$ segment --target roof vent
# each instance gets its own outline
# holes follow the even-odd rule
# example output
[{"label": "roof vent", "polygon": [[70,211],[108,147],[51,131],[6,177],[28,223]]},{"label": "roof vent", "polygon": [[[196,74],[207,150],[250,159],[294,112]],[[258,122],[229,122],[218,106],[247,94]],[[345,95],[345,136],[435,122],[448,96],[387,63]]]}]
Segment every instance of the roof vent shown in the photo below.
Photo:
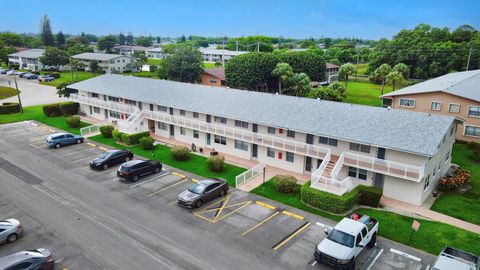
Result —
[{"label": "roof vent", "polygon": [[391,108],[391,106],[387,106],[387,110],[390,110]]}]

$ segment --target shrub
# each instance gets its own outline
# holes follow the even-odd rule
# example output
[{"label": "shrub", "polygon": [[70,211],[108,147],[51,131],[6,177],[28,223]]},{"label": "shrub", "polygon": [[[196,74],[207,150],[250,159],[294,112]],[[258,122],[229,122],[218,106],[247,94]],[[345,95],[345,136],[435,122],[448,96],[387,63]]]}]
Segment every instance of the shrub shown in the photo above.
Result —
[{"label": "shrub", "polygon": [[10,69],[19,70],[20,66],[19,64],[9,64],[8,67]]},{"label": "shrub", "polygon": [[80,126],[80,117],[78,116],[68,116],[70,117],[66,117],[65,119],[67,123],[70,128],[79,128]]},{"label": "shrub", "polygon": [[301,198],[304,203],[316,208],[330,212],[335,213],[343,213],[351,209],[357,201],[358,193],[355,189],[340,196],[310,187],[310,180],[301,186]]},{"label": "shrub", "polygon": [[79,103],[73,102],[64,102],[59,104],[61,111],[63,114],[64,115],[74,115],[78,114],[79,110]]},{"label": "shrub", "polygon": [[42,108],[45,115],[45,116],[50,117],[58,116],[62,116],[63,114],[59,104],[57,103],[54,104],[44,105]]},{"label": "shrub", "polygon": [[0,107],[0,114],[7,114],[16,113],[20,112],[20,107],[19,103],[3,103]]},{"label": "shrub", "polygon": [[154,139],[150,137],[143,137],[141,138],[140,139],[140,143],[143,149],[146,150],[152,150],[154,147]]},{"label": "shrub", "polygon": [[140,133],[128,134],[123,133],[121,136],[121,141],[126,144],[128,145],[139,144],[140,142],[140,138],[145,137],[150,135],[149,132],[138,132]]},{"label": "shrub", "polygon": [[438,187],[440,190],[447,191],[452,191],[456,190],[465,184],[470,182],[471,173],[468,171],[460,169],[456,169],[453,174],[452,176],[448,176],[444,177],[441,178],[438,183]]},{"label": "shrub", "polygon": [[190,156],[190,151],[188,147],[182,146],[174,146],[170,149],[172,157],[174,160],[181,161],[188,160]]},{"label": "shrub", "polygon": [[214,156],[210,156],[207,161],[208,167],[210,171],[217,172],[222,172],[224,168],[224,165],[225,157],[220,155],[216,155]]},{"label": "shrub", "polygon": [[294,177],[290,175],[276,175],[273,180],[277,191],[281,193],[286,193],[284,194],[290,193],[294,191],[296,187],[297,179]]},{"label": "shrub", "polygon": [[383,193],[383,190],[379,188],[370,186],[359,185],[355,188],[358,192],[358,203],[360,204],[369,206],[374,207],[378,207],[380,202],[380,199]]},{"label": "shrub", "polygon": [[158,67],[154,65],[150,65],[149,67],[149,71],[154,73],[155,72],[157,71]]},{"label": "shrub", "polygon": [[476,162],[480,161],[480,143],[472,142],[467,142],[465,147],[471,150],[471,154],[469,156],[470,159]]},{"label": "shrub", "polygon": [[59,72],[53,72],[49,73],[50,76],[56,79],[60,78],[60,76],[61,76]]},{"label": "shrub", "polygon": [[116,129],[112,131],[112,137],[113,137],[115,141],[121,141],[121,137],[123,133],[118,130],[117,131]]},{"label": "shrub", "polygon": [[99,127],[99,130],[103,137],[106,138],[110,138],[112,137],[112,133],[114,130],[114,126],[110,125],[107,125]]}]

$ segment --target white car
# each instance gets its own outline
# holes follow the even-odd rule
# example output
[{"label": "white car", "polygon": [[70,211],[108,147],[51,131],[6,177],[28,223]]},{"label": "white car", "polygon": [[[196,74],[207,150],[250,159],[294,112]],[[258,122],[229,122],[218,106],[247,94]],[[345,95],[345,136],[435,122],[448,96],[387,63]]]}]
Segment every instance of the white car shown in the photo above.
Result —
[{"label": "white car", "polygon": [[4,220],[0,220],[0,244],[7,243],[12,243],[16,241],[17,239],[23,235],[23,227],[21,223],[18,220],[14,219],[8,219]]}]

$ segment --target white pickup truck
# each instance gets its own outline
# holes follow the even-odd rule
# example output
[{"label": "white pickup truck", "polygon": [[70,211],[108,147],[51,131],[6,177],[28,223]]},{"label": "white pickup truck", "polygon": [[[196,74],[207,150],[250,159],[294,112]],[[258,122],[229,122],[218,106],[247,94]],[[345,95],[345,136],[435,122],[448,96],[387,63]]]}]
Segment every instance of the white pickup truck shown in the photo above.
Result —
[{"label": "white pickup truck", "polygon": [[375,246],[379,224],[376,220],[365,215],[354,214],[347,218],[343,218],[334,228],[328,228],[324,230],[327,236],[324,240],[317,245],[314,254],[315,258],[318,263],[328,265],[336,269],[346,269],[351,270],[355,269],[355,259],[365,247],[371,248]]},{"label": "white pickup truck", "polygon": [[441,252],[439,256],[432,269],[437,270],[448,270],[452,269],[459,270],[478,270],[480,267],[480,258],[477,256],[467,252],[457,249],[450,247],[445,247]]}]

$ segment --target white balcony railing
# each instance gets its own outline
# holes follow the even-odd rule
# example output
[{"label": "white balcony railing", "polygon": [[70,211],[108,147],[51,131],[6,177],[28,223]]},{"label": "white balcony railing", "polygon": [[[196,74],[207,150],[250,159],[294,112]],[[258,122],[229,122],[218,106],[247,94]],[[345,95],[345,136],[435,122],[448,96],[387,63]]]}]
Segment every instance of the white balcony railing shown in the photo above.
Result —
[{"label": "white balcony railing", "polygon": [[349,191],[354,187],[354,185],[351,177],[348,177],[341,181],[333,178],[329,178],[322,176],[318,177],[318,181],[311,185],[314,189],[315,188],[331,193],[335,194],[340,196]]}]

